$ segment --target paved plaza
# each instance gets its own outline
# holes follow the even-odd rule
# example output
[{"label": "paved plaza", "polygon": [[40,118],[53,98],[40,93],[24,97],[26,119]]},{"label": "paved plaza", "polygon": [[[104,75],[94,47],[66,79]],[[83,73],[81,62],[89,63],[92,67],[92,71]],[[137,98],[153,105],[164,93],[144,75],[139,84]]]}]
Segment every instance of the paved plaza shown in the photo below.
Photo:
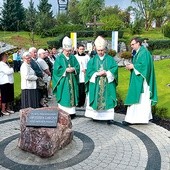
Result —
[{"label": "paved plaza", "polygon": [[[54,170],[60,169],[71,170],[123,170],[121,169],[130,170],[170,170],[170,132],[163,128],[152,123],[145,125],[134,125],[127,127],[122,125],[121,123],[125,115],[116,113],[115,116],[115,124],[109,125],[104,121],[95,121],[84,117],[84,109],[77,109],[77,117],[72,120],[74,135],[73,141],[63,149],[58,152],[51,158],[41,158],[30,153],[24,152],[17,147],[18,138],[20,131],[19,112],[12,115],[0,117],[0,122],[1,126],[0,131],[0,170],[6,170],[8,169],[15,170]],[[53,100],[50,105],[56,105]]]}]

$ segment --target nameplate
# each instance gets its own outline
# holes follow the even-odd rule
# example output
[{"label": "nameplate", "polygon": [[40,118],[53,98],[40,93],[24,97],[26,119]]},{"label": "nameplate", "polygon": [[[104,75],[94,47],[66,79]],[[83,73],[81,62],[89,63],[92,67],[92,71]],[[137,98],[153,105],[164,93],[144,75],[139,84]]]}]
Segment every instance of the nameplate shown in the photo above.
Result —
[{"label": "nameplate", "polygon": [[55,128],[57,127],[58,117],[58,111],[56,110],[32,110],[28,116],[27,118],[26,125],[28,127],[44,127]]}]

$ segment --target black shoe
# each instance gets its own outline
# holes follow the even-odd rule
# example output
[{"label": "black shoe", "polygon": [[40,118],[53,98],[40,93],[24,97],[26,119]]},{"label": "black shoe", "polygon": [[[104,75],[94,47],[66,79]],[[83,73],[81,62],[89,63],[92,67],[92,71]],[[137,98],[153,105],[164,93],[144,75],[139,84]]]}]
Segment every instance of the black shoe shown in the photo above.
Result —
[{"label": "black shoe", "polygon": [[71,119],[74,119],[76,116],[76,114],[72,114],[70,115]]},{"label": "black shoe", "polygon": [[132,124],[125,121],[122,121],[122,125],[127,126],[132,125]]},{"label": "black shoe", "polygon": [[107,124],[110,125],[115,123],[114,120],[107,120]]}]

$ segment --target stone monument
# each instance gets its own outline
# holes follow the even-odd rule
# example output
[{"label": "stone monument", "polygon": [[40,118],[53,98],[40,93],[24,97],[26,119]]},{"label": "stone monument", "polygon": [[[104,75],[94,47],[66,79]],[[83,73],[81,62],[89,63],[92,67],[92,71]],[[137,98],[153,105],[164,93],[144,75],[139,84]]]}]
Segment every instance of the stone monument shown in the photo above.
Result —
[{"label": "stone monument", "polygon": [[[18,147],[23,150],[45,158],[53,156],[55,152],[56,152],[61,149],[67,145],[72,141],[73,137],[72,125],[70,116],[68,114],[57,107],[47,107],[45,108],[35,109],[29,108],[20,110],[20,124],[21,132],[18,143]],[[44,116],[44,118],[42,113],[46,112],[47,114],[52,112],[55,113],[52,111],[56,111],[58,115],[58,120],[55,120],[55,118],[53,115],[50,120],[50,113],[48,116]],[[50,127],[49,124],[50,121],[57,121],[56,123],[56,127],[54,127],[54,125]],[[28,119],[30,119],[33,118],[35,122],[29,122],[28,124]],[[31,118],[29,117],[32,112],[37,110]],[[37,118],[35,114],[35,113],[40,113],[40,114]],[[37,124],[40,123],[40,126]]]}]

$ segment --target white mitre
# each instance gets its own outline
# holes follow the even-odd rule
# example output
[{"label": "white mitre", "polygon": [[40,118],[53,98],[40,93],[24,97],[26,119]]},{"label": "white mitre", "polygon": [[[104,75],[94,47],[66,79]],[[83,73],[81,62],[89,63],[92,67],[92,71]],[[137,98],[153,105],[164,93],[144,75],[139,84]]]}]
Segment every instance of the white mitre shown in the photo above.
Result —
[{"label": "white mitre", "polygon": [[65,36],[63,39],[62,44],[63,49],[67,50],[71,50],[72,48],[72,41],[69,37]]},{"label": "white mitre", "polygon": [[98,36],[95,41],[94,43],[97,50],[102,50],[106,48],[107,46],[107,42],[102,36]]}]

